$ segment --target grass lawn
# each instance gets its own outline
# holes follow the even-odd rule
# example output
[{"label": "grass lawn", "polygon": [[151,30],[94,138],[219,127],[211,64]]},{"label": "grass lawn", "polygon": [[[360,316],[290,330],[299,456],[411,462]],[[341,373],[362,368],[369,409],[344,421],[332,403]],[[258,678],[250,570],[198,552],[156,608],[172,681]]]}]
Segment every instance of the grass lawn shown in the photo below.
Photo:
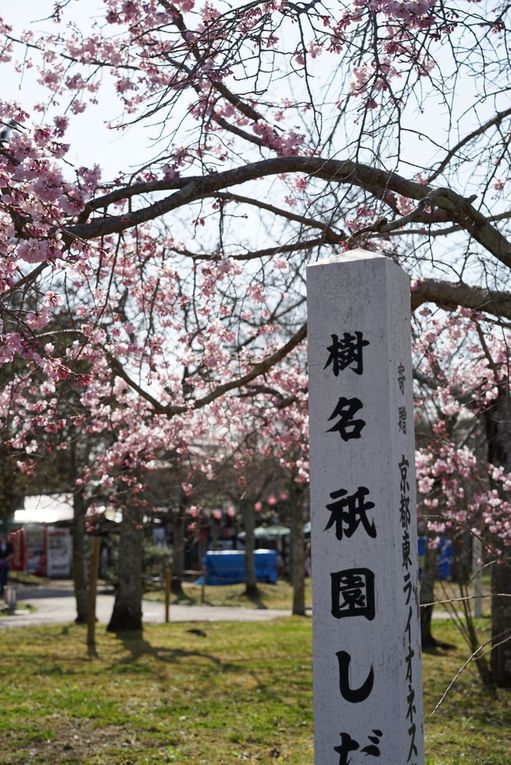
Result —
[{"label": "grass lawn", "polygon": [[[142,638],[115,637],[98,628],[98,658],[88,659],[83,628],[75,626],[4,629],[0,646],[2,705],[0,720],[0,762],[4,765],[84,763],[111,765],[182,763],[188,765],[228,765],[245,762],[313,765],[311,675],[311,619],[289,618],[263,624],[243,623],[172,624],[146,627]],[[453,649],[424,657],[428,765],[510,765],[511,692],[501,692],[496,700],[481,689],[474,669],[465,671],[437,714],[428,720],[428,715],[467,654],[452,625],[436,621],[436,636],[457,646]],[[490,624],[482,620],[482,639]]]},{"label": "grass lawn", "polygon": [[[280,579],[274,584],[258,583],[260,597],[251,601],[244,595],[245,585],[241,584],[218,586],[209,585],[204,588],[205,604],[213,606],[242,607],[286,609],[292,609],[292,589],[290,583],[284,579]],[[184,581],[183,586],[184,595],[180,597],[171,596],[171,603],[175,602],[184,605],[193,605],[201,603],[202,587],[192,581]],[[449,582],[436,582],[436,597],[439,601],[443,601],[458,597],[467,592],[461,593],[457,584]],[[164,593],[160,582],[156,582],[143,596],[151,600],[164,602]],[[490,605],[489,595],[490,591],[489,576],[483,580],[483,591],[486,596],[483,600],[483,611],[488,613]],[[311,581],[309,577],[305,581],[305,599],[306,607],[310,607],[312,602]],[[446,610],[446,605],[439,605],[437,609]],[[473,594],[473,590],[467,590],[469,594]]]},{"label": "grass lawn", "polygon": [[[274,609],[292,609],[292,589],[290,583],[280,578],[275,584],[257,583],[260,595],[257,599],[249,600],[244,594],[246,584],[239,584],[216,586],[207,585],[204,589],[204,601],[205,605],[217,606]],[[202,587],[194,582],[183,582],[184,596],[178,597],[173,594],[171,598],[171,603],[178,603],[182,605],[195,605],[201,603]],[[164,602],[164,594],[162,588],[157,588],[145,592],[144,597],[153,600]],[[306,606],[310,607],[312,598],[310,578],[305,581],[305,598]]]}]

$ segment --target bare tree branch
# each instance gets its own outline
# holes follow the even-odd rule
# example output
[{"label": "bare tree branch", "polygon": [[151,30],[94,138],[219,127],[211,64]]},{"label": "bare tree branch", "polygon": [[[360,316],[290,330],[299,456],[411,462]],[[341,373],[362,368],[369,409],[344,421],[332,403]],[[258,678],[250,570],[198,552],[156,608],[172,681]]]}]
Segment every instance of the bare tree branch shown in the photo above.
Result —
[{"label": "bare tree branch", "polygon": [[501,112],[497,112],[495,116],[479,127],[471,132],[462,139],[454,146],[448,152],[443,160],[433,173],[431,173],[428,179],[428,183],[432,183],[445,169],[453,157],[467,144],[474,139],[480,136],[490,128],[499,126],[505,118],[511,116],[511,108]]}]

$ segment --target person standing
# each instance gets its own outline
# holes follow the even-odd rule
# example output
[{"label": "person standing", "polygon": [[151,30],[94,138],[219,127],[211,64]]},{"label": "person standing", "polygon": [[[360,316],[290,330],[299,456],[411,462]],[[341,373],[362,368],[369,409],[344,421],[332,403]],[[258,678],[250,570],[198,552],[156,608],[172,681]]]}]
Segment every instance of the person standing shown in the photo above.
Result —
[{"label": "person standing", "polygon": [[13,547],[6,537],[5,533],[0,532],[0,596],[3,595],[5,585],[7,584],[9,570],[13,557]]}]

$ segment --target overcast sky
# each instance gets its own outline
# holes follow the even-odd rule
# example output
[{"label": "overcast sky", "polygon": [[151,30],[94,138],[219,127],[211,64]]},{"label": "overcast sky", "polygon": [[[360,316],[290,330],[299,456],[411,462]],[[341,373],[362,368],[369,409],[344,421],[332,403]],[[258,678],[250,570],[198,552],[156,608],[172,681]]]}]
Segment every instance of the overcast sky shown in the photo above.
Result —
[{"label": "overcast sky", "polygon": [[[115,120],[121,116],[121,108],[112,88],[105,84],[100,95],[100,104],[92,106],[72,121],[66,139],[71,145],[69,160],[75,164],[91,166],[97,163],[103,167],[103,179],[113,177],[121,170],[129,170],[131,166],[139,165],[150,157],[150,129],[136,126],[122,132],[107,129],[104,123],[110,119]],[[25,69],[22,76],[16,71],[11,63],[1,63],[0,74],[2,85],[2,100],[15,100],[31,114],[34,124],[41,116],[32,110],[35,103],[48,101],[48,91],[38,86],[36,69]],[[46,31],[55,32],[56,27],[48,18],[54,7],[54,0],[24,0],[16,3],[2,3],[1,14],[5,21],[14,26],[13,35],[28,27],[37,34]],[[74,22],[86,32],[90,22],[103,6],[95,0],[73,0],[66,17],[72,16]],[[65,112],[67,104],[62,100],[61,105],[52,113],[61,114]],[[20,46],[20,57],[24,53]]]}]

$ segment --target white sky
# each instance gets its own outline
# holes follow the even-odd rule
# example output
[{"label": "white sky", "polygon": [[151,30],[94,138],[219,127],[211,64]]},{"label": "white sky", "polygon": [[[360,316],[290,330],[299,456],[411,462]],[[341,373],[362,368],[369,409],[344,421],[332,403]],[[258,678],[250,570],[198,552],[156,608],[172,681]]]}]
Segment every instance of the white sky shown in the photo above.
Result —
[{"label": "white sky", "polygon": [[[113,89],[104,84],[99,95],[99,104],[90,106],[75,118],[70,113],[70,127],[65,139],[72,146],[67,157],[73,164],[91,166],[98,164],[102,167],[104,180],[114,177],[120,170],[128,171],[151,157],[150,145],[150,129],[136,125],[122,132],[107,129],[105,122],[121,117],[121,106]],[[54,7],[54,0],[19,0],[15,3],[2,0],[0,8],[0,14],[6,22],[13,25],[13,36],[24,29],[31,29],[35,34],[49,31],[55,33],[56,25],[47,19]],[[0,68],[2,87],[1,98],[6,101],[15,100],[30,113],[34,121],[39,113],[32,111],[32,106],[47,97],[47,91],[38,85],[36,69],[25,69],[22,76],[14,70],[12,63],[1,63]],[[104,6],[96,0],[73,0],[72,17],[77,26],[86,30],[97,11]],[[66,103],[62,101],[61,107],[55,110],[55,115],[64,113]],[[133,155],[133,163],[125,160]]]},{"label": "white sky", "polygon": [[[157,129],[135,125],[122,132],[107,129],[105,123],[109,120],[118,120],[122,115],[122,108],[114,90],[105,82],[98,95],[99,103],[95,106],[89,106],[84,113],[71,120],[71,127],[65,139],[71,144],[71,151],[68,157],[73,163],[91,165],[98,163],[104,168],[104,179],[114,176],[121,170],[128,171],[153,157],[150,139],[156,137]],[[4,0],[0,2],[0,15],[14,27],[14,35],[29,27],[36,34],[46,32],[56,32],[57,26],[49,18],[54,8],[55,0]],[[48,92],[37,84],[37,74],[35,69],[24,69],[23,77],[15,71],[11,63],[0,64],[0,76],[2,80],[1,99],[6,100],[16,100],[32,114],[32,119],[37,120],[37,112],[31,111],[34,104],[48,98]],[[406,110],[402,122],[422,131],[442,144],[446,141],[444,108],[437,99],[428,99],[428,109],[420,116],[414,109]],[[64,10],[64,18],[73,20],[75,25],[86,32],[91,22],[102,15],[105,5],[99,0],[71,0],[71,4]],[[428,156],[433,152],[433,145],[410,134],[401,136],[406,149],[403,154],[426,165]],[[330,72],[331,60],[327,54],[312,62],[320,79]],[[460,88],[463,110],[470,100],[468,94],[472,89],[472,84],[465,78]],[[438,55],[441,68],[451,66],[447,53],[440,50]],[[62,114],[65,110],[66,105],[63,101],[55,113]],[[405,175],[413,174],[414,170],[403,165]]]}]

